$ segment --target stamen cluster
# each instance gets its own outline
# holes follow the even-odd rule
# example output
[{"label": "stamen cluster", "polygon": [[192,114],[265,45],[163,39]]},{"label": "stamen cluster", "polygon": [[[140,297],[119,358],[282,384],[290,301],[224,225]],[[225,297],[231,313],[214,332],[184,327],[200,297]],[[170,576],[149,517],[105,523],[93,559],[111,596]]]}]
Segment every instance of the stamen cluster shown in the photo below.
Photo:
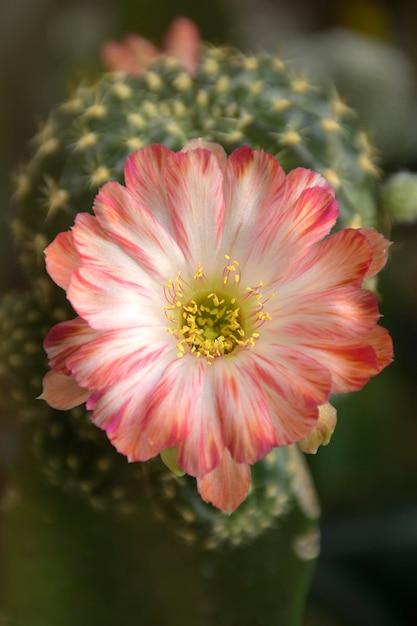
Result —
[{"label": "stamen cluster", "polygon": [[[179,273],[175,280],[170,279],[165,286],[165,295],[170,304],[165,307],[166,317],[172,324],[167,330],[178,339],[178,357],[183,357],[187,352],[197,357],[204,357],[210,365],[215,358],[230,354],[240,349],[253,348],[260,335],[255,329],[266,320],[271,320],[269,313],[263,311],[263,296],[256,288],[248,287],[241,293],[236,287],[240,284],[241,274],[237,260],[230,263],[230,257],[226,255],[227,263],[222,274],[221,291],[207,291],[207,279],[199,262],[193,278],[196,285],[190,288]],[[234,291],[229,294],[223,292],[228,286]],[[228,281],[232,274],[234,281]],[[194,296],[189,297],[190,291]],[[249,306],[249,297],[252,302]],[[258,286],[262,286],[262,280]]]}]

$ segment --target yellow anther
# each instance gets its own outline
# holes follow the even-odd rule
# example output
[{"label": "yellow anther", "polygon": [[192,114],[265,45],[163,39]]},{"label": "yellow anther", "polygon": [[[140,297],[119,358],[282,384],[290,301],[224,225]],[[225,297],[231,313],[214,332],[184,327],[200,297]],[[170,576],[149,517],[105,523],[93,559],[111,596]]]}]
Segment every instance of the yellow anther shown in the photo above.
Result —
[{"label": "yellow anther", "polygon": [[[181,357],[187,353],[198,358],[205,358],[208,364],[212,364],[216,358],[228,355],[237,350],[253,348],[260,334],[255,330],[265,321],[272,318],[263,311],[263,296],[257,289],[264,285],[261,280],[256,287],[247,287],[240,298],[222,291],[219,293],[213,290],[202,292],[202,287],[207,280],[203,273],[201,263],[198,263],[193,278],[196,284],[190,285],[182,279],[180,273],[165,284],[165,295],[169,303],[165,310],[166,317],[173,325],[170,329],[170,333],[177,338],[178,353]],[[241,277],[238,260],[230,261],[230,255],[224,255],[229,264],[223,269],[223,285],[227,284],[230,273],[234,271],[233,280],[234,285],[228,289],[237,290]],[[253,303],[246,309],[244,302],[248,297]],[[187,300],[187,294],[189,287],[193,296]],[[254,314],[254,302],[259,310]]]}]

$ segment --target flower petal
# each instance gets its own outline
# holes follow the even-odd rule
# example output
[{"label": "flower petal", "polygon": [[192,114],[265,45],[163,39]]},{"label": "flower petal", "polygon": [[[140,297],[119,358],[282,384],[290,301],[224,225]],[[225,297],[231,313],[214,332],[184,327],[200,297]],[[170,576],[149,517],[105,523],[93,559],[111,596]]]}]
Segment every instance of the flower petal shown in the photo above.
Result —
[{"label": "flower petal", "polygon": [[221,418],[224,441],[234,460],[239,463],[254,463],[268,453],[277,444],[275,433],[269,415],[268,406],[261,388],[242,359],[240,365],[238,356],[236,354],[233,359],[222,359],[212,365],[215,369],[214,384],[214,391],[217,401],[219,414]]},{"label": "flower petal", "polygon": [[166,32],[164,38],[164,48],[168,54],[176,58],[186,70],[192,74],[196,72],[201,53],[201,35],[195,23],[187,18],[183,17],[178,17],[172,23]]},{"label": "flower petal", "polygon": [[59,323],[52,327],[48,333],[44,341],[44,348],[48,354],[49,364],[51,368],[64,374],[68,375],[67,359],[71,355],[87,342],[97,336],[97,331],[91,329],[85,321],[79,317]]},{"label": "flower petal", "polygon": [[227,155],[224,149],[220,144],[213,142],[209,142],[201,138],[195,138],[197,139],[192,139],[187,142],[182,149],[181,152],[186,152],[191,150],[200,149],[204,149],[208,150],[212,152],[216,158],[219,166],[223,173],[225,171],[228,159]]},{"label": "flower petal", "polygon": [[277,441],[277,446],[289,445],[306,437],[316,425],[318,417],[318,408],[316,405],[304,407],[295,405],[288,402],[286,398],[275,392],[271,385],[265,384],[262,388],[269,407],[271,418],[274,428]]},{"label": "flower petal", "polygon": [[139,326],[158,326],[165,325],[163,310],[163,298],[157,296],[154,292],[139,285],[126,284],[107,273],[97,270],[90,266],[84,266],[73,273],[70,285],[67,291],[67,296],[77,313],[88,322],[91,327],[98,330],[108,330]]},{"label": "flower petal", "polygon": [[327,367],[302,351],[276,342],[274,343],[259,342],[256,352],[246,354],[247,360],[247,367],[252,372],[254,377],[261,384],[263,389],[267,386],[272,392],[286,399],[291,405],[301,408],[323,404],[327,401],[331,388],[332,381],[330,372]]},{"label": "flower petal", "polygon": [[[245,281],[249,284],[254,284],[261,278],[264,284],[269,284],[290,273],[297,267],[300,261],[334,226],[338,213],[337,203],[334,199],[334,192],[322,178],[308,170],[300,169],[296,171],[296,175],[285,177],[284,172],[273,157],[261,152],[253,152],[248,149],[238,149],[229,157],[225,180],[225,198],[227,207],[224,230],[229,236],[224,236],[223,250],[238,259],[245,271]],[[302,182],[306,180],[317,185],[313,187],[303,188]],[[257,269],[257,279],[253,272],[253,268]]]},{"label": "flower petal", "polygon": [[231,254],[231,250],[250,250],[260,232],[269,232],[278,215],[285,207],[280,203],[285,183],[285,174],[282,168],[272,156],[262,151],[254,151],[248,147],[240,147],[229,156],[225,173],[224,190],[226,209],[223,232],[223,247],[226,254]]},{"label": "flower petal", "polygon": [[101,226],[106,233],[146,271],[154,278],[162,283],[172,276],[173,267],[178,272],[184,265],[184,258],[175,241],[164,227],[159,223],[157,219],[138,203],[128,189],[115,182],[109,182],[104,185],[99,192],[94,203],[94,211]]},{"label": "flower petal", "polygon": [[46,263],[46,267],[49,274],[56,284],[65,290],[67,289],[69,284],[72,273],[80,266],[81,262],[73,240],[73,236],[70,230],[59,234],[49,246],[45,249]]},{"label": "flower petal", "polygon": [[69,410],[85,402],[89,395],[89,391],[80,387],[72,377],[53,370],[51,370],[43,377],[43,391],[39,398],[44,400],[52,407],[61,410]]},{"label": "flower petal", "polygon": [[146,410],[141,421],[141,430],[148,441],[153,445],[161,449],[168,448],[178,444],[188,436],[193,424],[196,407],[200,400],[206,377],[207,364],[204,359],[197,360],[193,357],[177,358],[170,363],[153,389],[152,396],[148,401]]},{"label": "flower petal", "polygon": [[129,378],[136,373],[140,372],[142,368],[166,354],[172,347],[167,343],[166,330],[158,327],[135,327],[97,333],[93,337],[86,340],[66,361],[66,365],[81,386],[88,388],[99,390],[107,387],[124,378]]},{"label": "flower petal", "polygon": [[315,425],[317,418],[317,406],[326,402],[330,393],[332,381],[330,371],[321,363],[300,351],[281,345],[267,345],[259,343],[256,354],[248,354],[248,365],[261,386],[268,405],[270,418],[274,429],[277,446],[287,445],[306,437]]},{"label": "flower petal", "polygon": [[197,149],[174,154],[167,160],[165,175],[168,199],[171,208],[172,218],[176,239],[187,258],[188,263],[194,273],[196,265],[200,262],[204,267],[212,264],[220,243],[224,213],[223,186],[223,176],[216,157],[211,151],[204,149]]},{"label": "flower petal", "polygon": [[386,328],[377,325],[363,340],[370,343],[376,354],[378,371],[380,371],[392,362],[393,358],[393,343],[388,331]]},{"label": "flower petal", "polygon": [[104,68],[108,71],[115,71],[124,72],[134,75],[140,75],[145,72],[149,66],[162,52],[146,39],[134,33],[128,33],[124,37],[121,43],[111,40],[104,43],[101,50],[101,60]]},{"label": "flower petal", "polygon": [[245,500],[249,491],[251,480],[251,474],[249,465],[235,462],[229,452],[225,450],[223,458],[216,468],[204,476],[197,479],[198,490],[203,500],[212,504],[216,507],[230,514]]},{"label": "flower petal", "polygon": [[285,211],[277,216],[269,231],[265,231],[260,235],[255,252],[258,258],[262,258],[263,254],[268,254],[268,261],[273,272],[271,280],[275,280],[291,269],[293,264],[297,265],[304,256],[320,241],[328,234],[335,223],[338,213],[337,203],[329,189],[320,187],[303,190],[297,200],[290,196]]},{"label": "flower petal", "polygon": [[219,412],[213,391],[212,378],[214,368],[210,367],[207,371],[205,384],[202,389],[195,407],[190,431],[184,440],[177,445],[178,456],[177,461],[180,467],[188,474],[195,476],[201,476],[209,472],[217,466],[221,459],[224,451],[224,443]]},{"label": "flower petal", "polygon": [[284,203],[287,204],[291,204],[297,201],[305,190],[319,187],[325,190],[333,196],[335,196],[335,192],[326,179],[320,174],[314,171],[300,167],[292,169],[287,176],[286,183]]},{"label": "flower petal", "polygon": [[337,393],[353,391],[361,389],[366,382],[379,371],[378,367],[378,363],[375,351],[371,345],[367,345],[364,341],[349,344],[327,343],[321,346],[319,341],[317,343],[306,346],[304,350],[320,363],[330,370],[332,377],[332,392]]},{"label": "flower petal", "polygon": [[126,186],[137,202],[153,215],[164,228],[172,235],[173,233],[173,228],[170,211],[168,205],[165,182],[163,177],[163,173],[167,158],[173,153],[170,149],[162,145],[149,145],[131,154],[128,158],[126,162],[124,171]]},{"label": "flower petal", "polygon": [[373,253],[372,261],[365,278],[368,278],[374,276],[385,266],[388,256],[388,250],[391,244],[384,236],[373,228],[367,227],[369,228],[360,228],[359,232],[366,237],[369,243],[371,244]]},{"label": "flower petal", "polygon": [[141,267],[137,262],[103,231],[98,221],[94,216],[87,214],[78,214],[72,231],[75,244],[82,264],[90,266],[113,277],[125,283],[138,284],[154,290],[159,287],[152,276]]},{"label": "flower petal", "polygon": [[172,361],[173,354],[166,354],[157,359],[150,361],[138,371],[134,373],[128,378],[123,378],[106,388],[96,391],[90,395],[87,404],[87,408],[93,411],[91,419],[98,427],[106,431],[109,438],[118,450],[127,456],[130,461],[146,460],[160,452],[165,446],[155,446],[147,440],[141,427],[141,421],[147,410],[154,389],[168,364]]},{"label": "flower petal", "polygon": [[273,341],[273,337],[278,334],[282,342],[293,347],[320,344],[329,346],[353,341],[371,331],[380,317],[375,296],[369,291],[347,285],[343,285],[337,288],[314,292],[301,292],[286,295],[285,290],[275,292],[276,296],[268,307],[272,318],[264,329],[262,334],[264,338]]},{"label": "flower petal", "polygon": [[285,285],[285,294],[294,293],[323,292],[339,286],[350,285],[361,287],[372,260],[372,249],[367,238],[356,229],[343,229],[332,234],[312,248],[311,252],[293,266],[292,271],[283,272],[278,276],[272,289],[277,288],[281,285]]}]

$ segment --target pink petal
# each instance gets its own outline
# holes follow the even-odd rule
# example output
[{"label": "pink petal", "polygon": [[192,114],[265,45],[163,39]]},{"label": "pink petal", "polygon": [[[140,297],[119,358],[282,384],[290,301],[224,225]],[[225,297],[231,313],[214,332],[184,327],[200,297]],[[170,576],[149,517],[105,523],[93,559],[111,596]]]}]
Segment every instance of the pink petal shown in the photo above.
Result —
[{"label": "pink petal", "polygon": [[248,365],[244,363],[236,363],[236,356],[231,359],[223,359],[212,365],[215,369],[214,384],[214,391],[222,424],[224,441],[234,460],[238,463],[254,463],[265,455],[277,444],[274,430],[269,415],[268,406],[260,386],[252,375]]},{"label": "pink petal", "polygon": [[85,402],[89,395],[89,391],[80,387],[73,378],[67,375],[51,370],[43,377],[43,391],[39,398],[44,400],[52,407],[61,410],[68,410]]},{"label": "pink petal", "polygon": [[227,155],[224,149],[220,144],[213,142],[209,142],[201,138],[197,138],[188,141],[184,146],[181,151],[184,152],[197,149],[204,149],[208,150],[212,152],[216,158],[219,166],[223,173],[225,171],[227,163]]},{"label": "pink petal", "polygon": [[369,268],[372,258],[372,249],[367,239],[358,230],[350,229],[344,229],[329,236],[312,248],[309,254],[293,266],[292,271],[284,272],[277,279],[274,285],[270,285],[272,289],[285,284],[285,293],[292,293],[321,292],[345,285],[353,285],[360,287]]},{"label": "pink petal", "polygon": [[343,285],[343,286],[327,290],[286,295],[285,290],[278,291],[269,308],[272,319],[262,329],[262,338],[272,341],[275,334],[280,334],[280,342],[294,346],[313,346],[319,343],[330,346],[353,341],[371,331],[379,318],[379,312],[375,296],[370,292],[362,289]]},{"label": "pink petal", "polygon": [[163,173],[167,159],[173,152],[165,146],[161,145],[150,145],[131,154],[126,161],[124,173],[127,188],[138,203],[151,213],[169,233],[173,234],[173,227],[169,208],[167,202],[166,185],[163,177]]},{"label": "pink petal", "polygon": [[[239,148],[229,157],[225,177],[225,198],[227,210],[225,215],[223,248],[225,253],[233,255],[240,263],[245,272],[245,282],[250,285],[256,284],[261,280],[268,285],[291,272],[315,244],[328,234],[335,223],[338,213],[333,190],[318,174],[300,168],[286,178],[282,169],[272,156],[262,152],[254,152],[248,148]],[[256,266],[258,275],[253,271]]]},{"label": "pink petal", "polygon": [[59,323],[52,327],[45,338],[44,347],[48,355],[50,367],[55,370],[68,375],[67,359],[71,355],[87,342],[97,336],[97,331],[92,330],[82,318],[77,318]]},{"label": "pink petal", "polygon": [[207,473],[217,466],[221,459],[224,449],[224,443],[219,412],[213,391],[212,378],[214,368],[210,367],[207,371],[206,380],[195,407],[190,431],[184,440],[178,444],[177,452],[178,456],[177,461],[180,467],[188,474],[194,476],[200,476]]},{"label": "pink petal", "polygon": [[376,354],[378,371],[380,371],[392,362],[393,358],[393,343],[388,331],[384,327],[376,326],[363,340],[370,343]]},{"label": "pink petal", "polygon": [[285,197],[284,202],[292,204],[297,201],[305,190],[319,187],[327,191],[330,195],[335,196],[335,192],[334,190],[323,176],[316,172],[305,168],[300,167],[292,170],[289,173],[286,180]]},{"label": "pink petal", "polygon": [[277,342],[273,343],[259,342],[256,351],[246,354],[248,367],[257,381],[262,385],[262,389],[269,388],[272,392],[285,399],[291,405],[301,408],[323,404],[327,401],[331,388],[332,381],[329,369],[324,365],[304,352]]},{"label": "pink petal", "polygon": [[109,439],[118,452],[126,455],[129,462],[142,461],[146,461],[160,454],[161,449],[153,446],[146,440],[139,428],[132,424],[130,427],[112,431],[108,433]]},{"label": "pink petal", "polygon": [[365,383],[378,372],[378,365],[375,350],[364,341],[360,343],[356,342],[349,344],[339,344],[335,341],[334,345],[329,344],[321,345],[319,340],[316,345],[310,345],[305,348],[306,352],[330,370],[332,377],[332,392],[337,393],[353,391],[362,388]]},{"label": "pink petal", "polygon": [[125,454],[130,461],[145,460],[159,453],[165,446],[153,446],[146,438],[141,427],[141,421],[152,398],[154,390],[160,380],[167,365],[172,361],[173,354],[166,354],[157,359],[149,360],[139,371],[135,372],[128,378],[124,378],[105,388],[92,393],[87,401],[87,408],[93,411],[91,420],[100,428],[106,431],[109,438],[121,453]]},{"label": "pink petal", "polygon": [[80,265],[80,259],[74,244],[71,231],[67,231],[59,234],[49,246],[45,249],[46,263],[46,267],[49,274],[56,284],[65,290],[68,288],[69,282],[72,274]]},{"label": "pink petal", "polygon": [[196,72],[201,53],[201,35],[196,25],[193,21],[183,17],[179,17],[174,20],[164,36],[164,48],[168,54],[176,58],[186,70],[192,74]]},{"label": "pink petal", "polygon": [[83,343],[67,360],[66,364],[80,385],[87,388],[99,390],[109,386],[122,379],[129,378],[151,363],[163,357],[169,349],[169,337],[164,329],[152,327],[135,327],[99,333]]},{"label": "pink petal", "polygon": [[168,366],[153,390],[152,395],[147,404],[146,410],[141,421],[141,429],[147,440],[154,446],[162,449],[171,447],[180,443],[189,435],[194,421],[196,408],[199,403],[206,378],[207,364],[205,360],[187,356],[173,360]]},{"label": "pink petal", "polygon": [[104,43],[101,50],[101,60],[104,68],[108,71],[120,71],[135,75],[139,75],[143,73],[156,58],[160,55],[160,51],[146,39],[136,34],[128,33],[124,37],[121,43],[111,40]]},{"label": "pink petal", "polygon": [[[335,223],[338,213],[338,208],[332,193],[326,188],[316,187],[310,189],[306,189],[295,199],[291,196],[287,198],[286,210],[282,213],[278,214],[269,231],[265,229],[260,233],[256,248],[256,255],[261,258],[267,253],[269,262],[273,269],[273,276],[276,281],[284,271],[289,270],[293,264],[297,265],[302,258],[320,241],[328,234]],[[285,197],[289,196],[286,190]]]},{"label": "pink petal", "polygon": [[147,272],[156,280],[160,282],[162,288],[167,279],[172,277],[174,267],[174,276],[184,265],[184,258],[175,241],[165,228],[158,222],[156,218],[140,205],[131,193],[123,186],[115,182],[108,182],[100,189],[94,204],[94,211],[101,226],[108,236],[116,243]]},{"label": "pink petal", "polygon": [[83,265],[87,265],[101,272],[108,274],[124,283],[138,284],[152,290],[156,288],[161,291],[160,284],[156,283],[150,274],[143,270],[137,262],[104,232],[96,218],[88,214],[78,214],[73,229],[73,238]]},{"label": "pink petal", "polygon": [[290,445],[305,438],[310,433],[317,423],[318,415],[318,406],[303,407],[291,404],[286,398],[276,393],[270,385],[266,384],[263,387],[264,394],[269,406],[269,409],[277,440],[277,446]]},{"label": "pink petal", "polygon": [[317,419],[317,406],[326,402],[330,393],[332,381],[330,372],[323,364],[301,352],[282,345],[266,345],[259,342],[256,353],[248,355],[248,365],[261,386],[269,408],[269,413],[276,437],[276,445],[286,445],[296,442],[308,435],[314,426]]},{"label": "pink petal", "polygon": [[371,264],[365,277],[371,277],[375,275],[383,268],[387,261],[388,255],[388,250],[391,244],[384,236],[373,228],[362,228],[358,231],[366,237],[368,241],[371,245],[373,254]]},{"label": "pink petal", "polygon": [[224,237],[223,246],[226,254],[231,254],[232,249],[242,247],[242,252],[250,250],[260,232],[269,232],[279,213],[286,208],[280,203],[285,181],[285,174],[278,162],[270,155],[262,151],[254,151],[248,147],[241,147],[234,151],[228,159],[225,175],[224,190],[226,209],[224,224]]},{"label": "pink petal", "polygon": [[186,256],[193,272],[199,262],[204,268],[213,264],[213,257],[216,253],[220,243],[224,212],[224,205],[222,188],[223,176],[218,164],[217,159],[211,151],[198,149],[174,154],[166,161],[165,177],[168,199],[170,204],[176,240]]},{"label": "pink petal", "polygon": [[216,507],[230,514],[244,501],[248,494],[251,481],[251,474],[249,465],[241,463],[236,463],[232,458],[229,452],[226,449],[221,462],[214,470],[202,477],[197,479],[198,490],[203,500],[211,503]]},{"label": "pink petal", "polygon": [[163,310],[164,300],[151,291],[139,285],[126,284],[106,273],[95,269],[89,265],[79,269],[73,273],[67,296],[77,313],[88,322],[91,327],[97,330],[109,330],[132,327],[166,325],[166,321]]}]

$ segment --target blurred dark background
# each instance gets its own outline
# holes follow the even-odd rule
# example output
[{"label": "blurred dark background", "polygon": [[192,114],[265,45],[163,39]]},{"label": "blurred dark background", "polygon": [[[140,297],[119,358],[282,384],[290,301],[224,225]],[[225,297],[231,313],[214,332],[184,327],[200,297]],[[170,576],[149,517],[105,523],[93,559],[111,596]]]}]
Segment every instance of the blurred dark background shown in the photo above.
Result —
[{"label": "blurred dark background", "polygon": [[[335,83],[339,90],[358,111],[361,125],[368,129],[380,153],[380,164],[388,174],[400,169],[417,170],[417,10],[416,0],[343,0],[339,2],[298,0],[215,0],[203,3],[185,0],[2,0],[0,11],[0,140],[1,205],[8,207],[12,173],[26,157],[26,144],[50,109],[64,98],[70,83],[77,82],[82,73],[99,68],[99,50],[102,40],[119,37],[126,31],[138,31],[159,45],[163,33],[174,17],[182,14],[196,20],[204,39],[217,43],[231,43],[246,51],[269,50],[291,60],[321,85]],[[361,392],[346,398],[339,403],[339,422],[331,444],[309,460],[323,508],[322,550],[312,587],[308,623],[389,626],[412,625],[417,614],[415,592],[417,581],[417,223],[393,225],[391,259],[380,280],[382,320],[394,338],[396,361]],[[5,217],[0,218],[0,288],[2,292],[14,287],[19,278]]]}]

